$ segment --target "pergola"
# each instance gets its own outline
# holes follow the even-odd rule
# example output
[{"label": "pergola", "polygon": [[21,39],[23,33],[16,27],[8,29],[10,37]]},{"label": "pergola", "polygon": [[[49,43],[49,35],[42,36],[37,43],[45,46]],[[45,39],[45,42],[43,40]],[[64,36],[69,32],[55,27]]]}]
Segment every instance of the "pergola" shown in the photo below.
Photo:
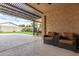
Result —
[{"label": "pergola", "polygon": [[33,33],[34,35],[35,27],[35,21],[36,21],[41,18],[41,13],[43,12],[40,12],[37,10],[33,8],[29,5],[24,3],[0,3],[0,13],[12,15],[18,17],[30,20],[34,21],[33,22]]}]

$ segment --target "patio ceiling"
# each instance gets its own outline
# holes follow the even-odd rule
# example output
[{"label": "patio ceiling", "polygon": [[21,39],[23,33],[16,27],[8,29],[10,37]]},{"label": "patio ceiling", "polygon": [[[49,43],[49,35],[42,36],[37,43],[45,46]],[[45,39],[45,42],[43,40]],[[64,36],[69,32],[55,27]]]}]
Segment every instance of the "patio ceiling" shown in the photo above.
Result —
[{"label": "patio ceiling", "polygon": [[41,13],[37,12],[39,11],[34,10],[30,7],[27,5],[23,3],[0,3],[0,13],[5,13],[15,16],[22,18],[31,20],[35,20],[41,18]]},{"label": "patio ceiling", "polygon": [[28,5],[33,7],[33,8],[37,9],[42,12],[43,12],[44,15],[46,13],[52,11],[52,7],[53,8],[55,4],[49,3],[27,3]]}]

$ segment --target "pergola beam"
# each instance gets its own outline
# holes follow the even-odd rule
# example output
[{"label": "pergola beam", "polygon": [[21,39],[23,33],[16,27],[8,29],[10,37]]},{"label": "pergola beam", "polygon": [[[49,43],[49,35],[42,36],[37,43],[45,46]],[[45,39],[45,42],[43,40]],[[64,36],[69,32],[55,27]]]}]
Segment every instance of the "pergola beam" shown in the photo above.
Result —
[{"label": "pergola beam", "polygon": [[24,12],[32,15],[37,17],[41,17],[37,15],[30,12],[24,10],[20,8],[14,6],[8,3],[6,4],[10,6],[11,6]]},{"label": "pergola beam", "polygon": [[43,14],[43,12],[39,10],[27,3],[26,4],[26,5],[37,11],[42,14]]}]

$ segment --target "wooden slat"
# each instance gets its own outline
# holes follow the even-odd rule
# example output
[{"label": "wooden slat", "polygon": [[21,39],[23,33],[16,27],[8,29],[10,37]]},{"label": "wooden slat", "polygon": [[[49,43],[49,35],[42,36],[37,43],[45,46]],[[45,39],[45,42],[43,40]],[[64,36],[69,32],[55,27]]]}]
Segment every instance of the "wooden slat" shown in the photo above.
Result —
[{"label": "wooden slat", "polygon": [[[0,8],[1,6],[0,11],[0,13],[2,8],[2,12],[4,12],[8,13],[9,14],[10,12],[10,16],[12,13],[13,15],[16,14],[16,16],[19,16],[23,18],[29,19],[33,19],[31,20],[36,19],[42,18],[38,15],[37,15],[30,13],[27,11],[25,11],[21,9],[10,4],[0,4]],[[5,11],[3,11],[3,10],[4,10]],[[20,15],[21,15],[22,16],[20,16]]]}]

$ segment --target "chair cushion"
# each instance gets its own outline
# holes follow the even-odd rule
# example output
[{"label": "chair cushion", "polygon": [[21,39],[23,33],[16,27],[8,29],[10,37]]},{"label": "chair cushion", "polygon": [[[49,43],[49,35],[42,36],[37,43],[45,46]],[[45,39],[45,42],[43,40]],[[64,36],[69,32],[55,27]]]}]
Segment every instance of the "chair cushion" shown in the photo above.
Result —
[{"label": "chair cushion", "polygon": [[59,43],[63,44],[72,45],[73,43],[73,41],[71,40],[59,40]]},{"label": "chair cushion", "polygon": [[45,40],[52,40],[54,38],[52,37],[45,37]]},{"label": "chair cushion", "polygon": [[73,40],[73,33],[67,32],[62,33],[65,35],[62,35],[68,39],[66,40]]},{"label": "chair cushion", "polygon": [[48,36],[53,36],[53,33],[52,32],[48,32]]},{"label": "chair cushion", "polygon": [[46,35],[43,36],[46,37],[50,37],[52,36]]}]

